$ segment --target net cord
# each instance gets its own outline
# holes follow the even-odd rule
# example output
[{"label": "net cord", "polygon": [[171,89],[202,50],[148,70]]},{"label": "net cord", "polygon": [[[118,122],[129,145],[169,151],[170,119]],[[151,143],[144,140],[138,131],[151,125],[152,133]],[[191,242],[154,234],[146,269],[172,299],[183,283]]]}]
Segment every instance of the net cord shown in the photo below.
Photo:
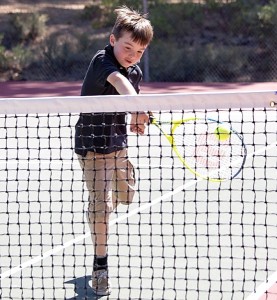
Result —
[{"label": "net cord", "polygon": [[256,108],[270,108],[275,109],[271,103],[277,101],[277,91],[271,90],[263,91],[227,92],[216,92],[212,93],[202,92],[193,93],[151,94],[129,95],[97,96],[81,96],[59,97],[20,98],[0,98],[0,114],[32,114],[71,113],[77,113],[81,112],[85,113],[98,112],[114,112],[164,110],[176,110],[181,109],[186,110],[209,109]]}]

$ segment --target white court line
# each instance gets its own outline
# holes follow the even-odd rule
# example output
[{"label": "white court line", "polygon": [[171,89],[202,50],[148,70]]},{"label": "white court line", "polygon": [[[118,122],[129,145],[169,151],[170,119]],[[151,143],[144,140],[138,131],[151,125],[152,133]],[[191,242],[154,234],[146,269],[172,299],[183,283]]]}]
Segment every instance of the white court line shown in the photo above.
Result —
[{"label": "white court line", "polygon": [[258,287],[255,292],[254,292],[245,299],[246,300],[259,300],[265,293],[267,291],[275,284],[276,284],[277,280],[277,271],[276,271],[268,278],[266,282],[264,282],[260,285]]},{"label": "white court line", "polygon": [[[57,253],[85,239],[91,235],[90,231],[84,234],[79,236],[78,237],[67,242],[62,245],[58,246],[47,251],[41,256],[37,256],[24,263],[17,266],[6,271],[1,274],[1,280],[10,276],[28,267]],[[137,214],[142,211],[143,211],[160,202],[182,191],[187,187],[194,185],[197,182],[193,181],[188,184],[184,184],[171,192],[167,193],[161,197],[159,197],[150,202],[143,205],[133,210],[127,214],[125,214],[115,219],[110,222],[110,226],[112,226],[123,221],[132,216]],[[199,179],[198,181],[202,181],[204,179]]]},{"label": "white court line", "polygon": [[[34,264],[47,258],[85,239],[90,236],[90,231],[84,234],[79,236],[78,237],[67,242],[62,245],[58,246],[47,251],[42,255],[37,256],[21,264],[6,271],[1,273],[1,280],[2,280],[33,265]],[[110,226],[112,226],[125,220],[130,217],[139,213],[166,199],[167,199],[189,187],[195,185],[200,182],[206,179],[199,178],[188,183],[180,186],[173,191],[169,192],[162,196],[155,199],[149,203],[147,203],[131,211],[127,214],[125,214],[115,219],[110,222]],[[277,141],[273,143],[252,153],[248,154],[246,160],[250,159],[254,155],[258,154],[262,152],[267,151],[273,148],[277,145]],[[249,300],[251,299],[246,299]]]}]

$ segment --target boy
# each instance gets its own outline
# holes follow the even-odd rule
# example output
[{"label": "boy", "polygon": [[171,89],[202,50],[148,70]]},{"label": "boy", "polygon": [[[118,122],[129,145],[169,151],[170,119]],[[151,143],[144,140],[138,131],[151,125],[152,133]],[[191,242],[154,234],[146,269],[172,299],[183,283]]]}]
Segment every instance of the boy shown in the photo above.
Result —
[{"label": "boy", "polygon": [[[92,278],[92,288],[97,295],[110,295],[110,286],[108,274],[107,245],[109,230],[109,216],[119,203],[130,205],[133,199],[135,182],[133,166],[128,159],[126,147],[127,146],[126,113],[82,113],[76,125],[75,148],[84,176],[89,193],[88,222],[94,247],[94,258]],[[98,51],[92,60],[87,71],[82,87],[81,95],[134,95],[139,93],[139,84],[142,78],[141,70],[137,65],[153,36],[153,29],[146,17],[124,6],[115,10],[117,18],[110,37],[109,44],[104,50]],[[148,115],[144,113],[134,113],[131,117],[130,131],[139,134],[144,134],[145,126],[148,122]]]}]

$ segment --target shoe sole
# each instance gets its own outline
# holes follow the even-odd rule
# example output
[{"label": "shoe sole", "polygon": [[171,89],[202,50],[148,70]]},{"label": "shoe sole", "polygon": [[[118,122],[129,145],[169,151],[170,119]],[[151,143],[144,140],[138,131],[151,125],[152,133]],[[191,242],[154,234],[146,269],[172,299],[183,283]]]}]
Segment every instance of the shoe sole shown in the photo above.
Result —
[{"label": "shoe sole", "polygon": [[99,291],[96,290],[92,288],[93,291],[95,295],[100,296],[107,296],[111,294],[111,290],[109,288],[109,290],[104,292],[103,290],[103,292]]}]

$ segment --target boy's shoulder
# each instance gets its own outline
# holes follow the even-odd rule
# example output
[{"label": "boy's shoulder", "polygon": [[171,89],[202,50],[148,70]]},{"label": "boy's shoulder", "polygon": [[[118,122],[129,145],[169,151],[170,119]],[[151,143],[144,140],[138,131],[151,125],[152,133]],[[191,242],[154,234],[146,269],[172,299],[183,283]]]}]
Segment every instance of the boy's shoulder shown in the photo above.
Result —
[{"label": "boy's shoulder", "polygon": [[92,60],[102,59],[104,58],[109,59],[113,61],[117,61],[116,60],[110,45],[107,46],[103,49],[97,51],[93,57]]}]

